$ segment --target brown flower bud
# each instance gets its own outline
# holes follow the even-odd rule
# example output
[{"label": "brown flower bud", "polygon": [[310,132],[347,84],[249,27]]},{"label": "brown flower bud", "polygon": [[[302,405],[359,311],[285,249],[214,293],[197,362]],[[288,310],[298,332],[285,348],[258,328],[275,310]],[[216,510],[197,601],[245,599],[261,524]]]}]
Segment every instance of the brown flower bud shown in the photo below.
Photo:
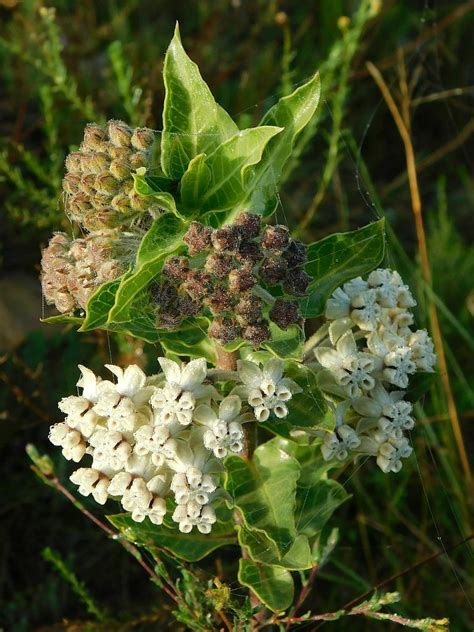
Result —
[{"label": "brown flower bud", "polygon": [[108,122],[108,132],[110,140],[113,145],[120,147],[129,147],[131,142],[132,130],[124,122],[116,120],[112,120]]},{"label": "brown flower bud", "polygon": [[76,173],[82,171],[82,162],[83,154],[80,152],[73,152],[66,157],[65,164],[67,171]]},{"label": "brown flower bud", "polygon": [[160,310],[166,312],[175,310],[178,299],[178,295],[176,287],[167,282],[154,285],[151,289],[151,299],[158,304]]},{"label": "brown flower bud", "polygon": [[229,225],[213,231],[211,238],[212,244],[215,250],[219,252],[227,251],[231,253],[235,252],[238,248],[240,240],[240,235],[236,227]]},{"label": "brown flower bud", "polygon": [[143,152],[136,152],[130,155],[129,161],[131,169],[135,170],[141,167],[147,167],[149,163],[149,159],[147,155]]},{"label": "brown flower bud", "polygon": [[250,291],[242,294],[235,310],[236,315],[243,319],[246,324],[253,324],[262,320],[262,312],[263,302],[260,298],[256,296]]},{"label": "brown flower bud", "polygon": [[270,285],[275,285],[285,280],[287,273],[287,265],[285,260],[280,255],[273,255],[265,259],[260,268],[259,275],[266,284]]},{"label": "brown flower bud", "polygon": [[259,262],[262,258],[263,254],[260,245],[254,242],[242,241],[239,246],[239,249],[235,256],[238,261],[242,263],[247,263],[255,264]]},{"label": "brown flower bud", "polygon": [[200,304],[189,296],[185,295],[179,297],[177,308],[178,314],[182,317],[191,317],[195,316],[199,313],[200,309]]},{"label": "brown flower bud", "polygon": [[131,205],[129,196],[121,193],[119,193],[112,199],[111,204],[114,209],[121,213],[129,213],[131,210]]},{"label": "brown flower bud", "polygon": [[90,123],[86,125],[84,132],[84,140],[83,144],[85,149],[96,151],[100,151],[104,143],[107,139],[107,133],[102,127],[95,123]]},{"label": "brown flower bud", "polygon": [[214,319],[208,329],[208,334],[210,338],[217,340],[219,344],[223,345],[233,341],[241,336],[241,329],[237,322],[229,318],[219,317]]},{"label": "brown flower bud", "polygon": [[269,329],[267,321],[263,320],[258,323],[251,324],[244,328],[243,332],[242,337],[249,342],[251,342],[255,349],[259,347],[264,340],[269,340],[271,337],[270,329]]},{"label": "brown flower bud", "polygon": [[195,221],[192,221],[186,233],[183,238],[183,240],[188,246],[188,251],[191,256],[198,254],[210,248],[211,244],[211,229]]},{"label": "brown flower bud", "polygon": [[109,156],[105,153],[99,152],[94,152],[88,156],[88,167],[91,173],[98,175],[104,173],[109,169],[110,164],[110,160]]},{"label": "brown flower bud", "polygon": [[307,261],[306,246],[302,242],[291,240],[289,245],[283,254],[283,256],[287,262],[289,268],[297,267],[302,265]]},{"label": "brown flower bud", "polygon": [[301,296],[305,294],[308,286],[312,279],[305,271],[300,269],[296,269],[289,272],[287,279],[284,285],[284,289],[286,293]]},{"label": "brown flower bud", "polygon": [[128,163],[132,154],[132,150],[127,147],[117,147],[111,144],[110,144],[108,148],[107,152],[111,160],[119,160],[124,161]]},{"label": "brown flower bud", "polygon": [[131,139],[131,143],[134,148],[138,150],[146,151],[150,149],[154,143],[155,137],[154,131],[148,128],[144,127],[145,128],[136,128],[133,133]]},{"label": "brown flower bud", "polygon": [[210,253],[206,259],[205,266],[205,270],[209,273],[215,276],[220,279],[226,277],[232,269],[233,265],[232,256],[222,253],[216,253],[212,252],[214,253]]},{"label": "brown flower bud", "polygon": [[181,325],[183,318],[174,314],[172,314],[165,312],[163,313],[159,312],[156,317],[156,327],[159,329],[170,329],[170,330],[178,328]]},{"label": "brown flower bud", "polygon": [[149,204],[147,197],[140,194],[133,190],[129,193],[130,204],[132,209],[140,211],[144,211],[148,208]]},{"label": "brown flower bud", "polygon": [[268,250],[283,251],[289,245],[289,230],[286,226],[280,225],[276,225],[274,226],[266,226],[263,232],[262,243],[262,247]]},{"label": "brown flower bud", "polygon": [[95,187],[97,191],[101,194],[108,195],[115,195],[119,191],[120,187],[118,182],[111,174],[107,173],[103,173],[95,177]]},{"label": "brown flower bud", "polygon": [[89,173],[82,176],[81,181],[81,189],[83,193],[89,196],[96,192],[95,183],[96,185],[96,177],[93,173]]},{"label": "brown flower bud", "polygon": [[176,283],[180,283],[186,280],[189,270],[189,261],[187,257],[181,256],[174,256],[168,258],[165,262],[162,271],[163,275],[167,277],[171,281]]},{"label": "brown flower bud", "polygon": [[247,240],[257,237],[259,235],[261,227],[261,218],[259,215],[251,214],[247,212],[243,212],[235,219],[234,225],[238,227],[242,239]]},{"label": "brown flower bud", "polygon": [[78,193],[81,189],[81,180],[80,176],[75,173],[68,173],[64,176],[63,183],[63,188],[66,193],[73,195]]},{"label": "brown flower bud", "polygon": [[229,310],[232,306],[232,297],[228,290],[225,287],[219,286],[214,289],[212,293],[204,300],[204,304],[209,308],[213,315],[218,315],[225,311]]},{"label": "brown flower bud", "polygon": [[233,292],[241,292],[249,290],[256,284],[256,279],[252,272],[252,267],[245,265],[238,269],[233,269],[229,274],[229,289]]},{"label": "brown flower bud", "polygon": [[195,300],[199,301],[208,296],[214,289],[211,276],[199,270],[191,270],[188,274],[187,278],[183,285],[183,289]]},{"label": "brown flower bud", "polygon": [[131,169],[129,163],[120,159],[116,159],[111,162],[109,169],[111,175],[118,180],[126,179],[130,174]]},{"label": "brown flower bud", "polygon": [[289,325],[301,323],[301,319],[298,302],[277,298],[269,314],[271,320],[278,325],[281,329],[286,330]]}]

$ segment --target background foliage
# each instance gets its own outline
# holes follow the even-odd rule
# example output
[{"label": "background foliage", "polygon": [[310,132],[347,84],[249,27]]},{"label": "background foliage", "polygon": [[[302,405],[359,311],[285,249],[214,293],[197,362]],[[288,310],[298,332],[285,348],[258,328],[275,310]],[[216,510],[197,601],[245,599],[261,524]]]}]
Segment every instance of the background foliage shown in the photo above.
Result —
[{"label": "background foliage", "polygon": [[[171,608],[134,560],[93,526],[64,499],[40,483],[30,471],[24,447],[30,440],[46,450],[48,424],[59,420],[56,400],[74,390],[79,362],[98,370],[104,362],[149,364],[155,370],[158,347],[95,331],[82,333],[36,325],[41,313],[41,298],[36,281],[40,251],[52,230],[67,229],[59,195],[65,155],[78,144],[85,122],[114,117],[160,129],[163,94],[162,69],[165,49],[179,18],[183,42],[217,98],[241,127],[253,126],[276,100],[309,78],[319,66],[324,97],[317,121],[300,139],[285,171],[277,217],[310,242],[340,230],[352,230],[384,215],[390,225],[387,264],[396,266],[418,294],[420,327],[428,325],[431,306],[436,305],[444,341],[453,399],[440,376],[435,380],[424,405],[418,405],[418,424],[411,436],[416,452],[399,475],[384,476],[374,465],[348,468],[339,478],[353,498],[335,514],[341,537],[328,565],[317,575],[306,605],[316,612],[332,611],[392,576],[397,576],[383,588],[402,592],[402,605],[396,611],[411,617],[450,616],[454,630],[468,629],[473,599],[473,554],[471,544],[456,545],[471,534],[473,487],[459,453],[473,449],[472,339],[474,254],[467,237],[474,199],[473,166],[468,144],[474,131],[472,74],[474,2],[424,0],[420,2],[319,0],[295,3],[268,0],[238,0],[85,2],[57,1],[45,5],[37,0],[0,0],[0,197],[2,201],[0,291],[1,336],[0,379],[1,520],[0,533],[0,624],[7,630],[100,630],[160,630],[172,625]],[[433,287],[426,290],[407,179],[404,147],[390,113],[367,68],[367,60],[378,66],[403,114],[411,113],[410,136],[415,150]],[[235,570],[236,557],[230,553],[211,555],[204,565],[203,582]],[[354,619],[338,621],[338,629],[380,629],[380,622]],[[68,464],[53,454],[61,478],[67,480]],[[454,437],[452,401],[460,418],[461,435]],[[413,564],[447,550],[444,554],[410,571]],[[244,592],[236,583],[230,586],[236,598]],[[101,624],[112,612],[115,623]]]}]

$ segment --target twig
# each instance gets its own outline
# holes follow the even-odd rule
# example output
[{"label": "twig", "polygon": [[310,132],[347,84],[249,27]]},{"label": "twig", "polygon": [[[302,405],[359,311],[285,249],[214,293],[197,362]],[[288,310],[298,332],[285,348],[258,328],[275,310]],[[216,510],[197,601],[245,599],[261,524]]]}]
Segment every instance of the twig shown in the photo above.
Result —
[{"label": "twig", "polygon": [[104,523],[82,505],[82,503],[75,498],[67,488],[66,489],[55,475],[48,475],[42,472],[40,477],[44,477],[49,485],[53,487],[63,495],[82,513],[97,526],[107,534],[111,538],[119,542],[137,561],[152,579],[161,586],[171,599],[178,603],[178,600],[173,591],[165,585],[151,567],[144,561],[138,548],[131,543],[121,537],[119,533],[115,532],[111,527]]},{"label": "twig", "polygon": [[[298,597],[297,601],[293,610],[293,615],[295,615],[301,607],[304,602],[309,594],[312,588],[312,584],[321,566],[317,565],[312,568],[312,569],[310,574],[306,582],[303,586]],[[286,630],[289,630],[290,624],[289,622],[286,627]]]},{"label": "twig", "polygon": [[[379,88],[396,124],[399,133],[404,145],[411,199],[420,256],[422,275],[427,285],[432,286],[431,270],[429,260],[422,214],[422,206],[417,177],[415,153],[409,132],[403,120],[399,110],[380,72],[371,62],[367,62],[367,68]],[[470,496],[472,499],[473,493],[473,479],[465,447],[458,415],[452,392],[436,305],[430,300],[430,317],[434,342],[438,357],[441,379],[446,398],[453,431]],[[408,106],[404,111],[410,111]]]}]

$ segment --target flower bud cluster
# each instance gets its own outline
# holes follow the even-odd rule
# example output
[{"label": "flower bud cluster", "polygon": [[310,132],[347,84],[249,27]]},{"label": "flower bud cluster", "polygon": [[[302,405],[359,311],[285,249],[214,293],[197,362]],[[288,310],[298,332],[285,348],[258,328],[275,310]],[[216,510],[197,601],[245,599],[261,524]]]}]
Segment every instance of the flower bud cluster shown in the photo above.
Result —
[{"label": "flower bud cluster", "polygon": [[122,121],[110,120],[105,128],[91,122],[85,127],[84,138],[79,150],[68,155],[66,159],[66,174],[63,181],[63,188],[66,195],[66,207],[71,218],[90,231],[106,228],[111,228],[130,224],[133,219],[147,211],[159,211],[156,203],[134,191],[133,173],[139,168],[149,168],[151,164],[152,150],[155,138],[153,130],[146,128],[132,129]]},{"label": "flower bud cluster", "polygon": [[339,398],[335,409],[336,425],[334,432],[323,434],[322,454],[326,460],[345,460],[350,456],[368,454],[375,456],[379,467],[385,472],[398,472],[402,466],[401,459],[411,455],[412,449],[403,431],[413,429],[412,404],[404,399],[412,375],[418,372],[432,372],[436,361],[433,344],[426,330],[411,330],[415,318],[409,309],[417,305],[408,287],[404,284],[398,272],[387,269],[376,269],[366,279],[355,278],[336,290],[328,301],[325,314],[328,322],[321,328],[315,354],[321,370],[319,377],[320,385],[325,392]]},{"label": "flower bud cluster", "polygon": [[[223,492],[219,487],[223,458],[232,453],[240,453],[244,448],[243,422],[265,421],[272,411],[278,418],[288,414],[287,403],[298,389],[294,382],[283,377],[283,363],[278,360],[270,360],[261,368],[251,362],[242,362],[234,376],[238,386],[225,398],[209,381],[206,361],[202,358],[181,365],[168,359],[159,358],[162,373],[149,377],[135,364],[123,369],[113,365],[105,365],[116,376],[116,382],[101,379],[86,367],[80,366],[82,376],[77,384],[82,390],[81,395],[62,398],[58,408],[66,415],[65,420],[52,426],[49,437],[53,444],[61,447],[64,457],[77,463],[85,457],[90,459],[89,465],[76,470],[70,477],[84,496],[91,495],[97,503],[104,504],[109,497],[119,499],[123,507],[137,523],[148,517],[152,523],[160,525],[171,505],[172,519],[185,534],[195,527],[202,533],[209,533],[216,519],[213,501]],[[261,400],[257,405],[257,392]]]},{"label": "flower bud cluster", "polygon": [[43,293],[47,303],[53,305],[62,313],[68,313],[80,308],[85,308],[88,300],[93,292],[101,285],[118,277],[123,273],[123,265],[115,258],[113,245],[118,237],[113,230],[94,232],[81,239],[71,240],[65,233],[56,233],[43,251],[41,260],[42,274],[41,280]]},{"label": "flower bud cluster", "polygon": [[[260,216],[242,212],[233,223],[214,229],[193,221],[183,239],[188,247],[189,257],[171,257],[166,261],[162,271],[162,278],[153,295],[157,305],[157,327],[162,328],[175,328],[187,317],[210,313],[213,318],[208,335],[222,345],[241,338],[257,347],[264,341],[270,339],[269,319],[283,329],[287,329],[290,324],[302,323],[297,302],[286,298],[274,300],[265,293],[264,288],[280,285],[286,295],[301,296],[305,294],[310,278],[305,272],[306,250],[303,244],[292,239],[286,226],[281,225],[261,227]],[[270,298],[271,308],[266,305],[265,298]]]}]

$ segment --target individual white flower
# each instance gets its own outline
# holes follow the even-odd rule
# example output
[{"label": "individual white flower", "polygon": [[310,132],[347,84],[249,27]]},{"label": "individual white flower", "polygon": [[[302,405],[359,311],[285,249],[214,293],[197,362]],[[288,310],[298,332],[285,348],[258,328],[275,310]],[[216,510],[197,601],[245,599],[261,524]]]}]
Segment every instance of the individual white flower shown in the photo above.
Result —
[{"label": "individual white flower", "polygon": [[433,372],[436,361],[436,355],[434,351],[434,346],[431,338],[426,330],[417,330],[408,337],[408,345],[412,351],[411,358],[419,370],[429,372]]},{"label": "individual white flower", "polygon": [[375,368],[374,359],[370,354],[358,351],[356,343],[352,332],[347,332],[337,341],[335,349],[330,347],[320,347],[314,350],[317,359],[321,365],[331,371],[340,385],[346,390],[347,394],[350,398],[354,398],[358,397],[365,391],[369,391],[375,386],[375,381],[372,375],[371,375]]},{"label": "individual white flower", "polygon": [[184,533],[190,533],[195,525],[200,533],[207,534],[211,532],[212,526],[216,521],[216,516],[215,511],[211,505],[202,506],[191,502],[186,504],[177,505],[172,516],[173,520],[179,524],[179,530]]},{"label": "individual white flower", "polygon": [[386,381],[401,388],[407,388],[409,381],[409,375],[414,373],[416,370],[416,365],[412,360],[412,350],[406,346],[400,346],[384,356],[384,363],[383,376]]},{"label": "individual white flower", "polygon": [[376,460],[377,464],[384,473],[392,472],[397,473],[402,469],[402,463],[401,459],[409,457],[413,450],[409,444],[407,439],[403,437],[402,439],[391,438],[387,441],[380,444]]},{"label": "individual white flower", "polygon": [[352,300],[352,305],[354,308],[351,312],[350,316],[354,323],[359,326],[360,329],[370,331],[374,331],[377,327],[382,315],[382,310],[378,302],[376,290],[368,289],[355,296]]},{"label": "individual white flower", "polygon": [[191,468],[187,473],[179,473],[174,474],[170,487],[175,496],[175,500],[178,505],[182,504],[186,504],[193,501],[200,505],[204,505],[208,503],[211,495],[217,488],[215,480],[211,475],[202,473],[198,468]]},{"label": "individual white flower", "polygon": [[62,447],[62,454],[67,460],[71,460],[75,462],[80,462],[86,451],[86,444],[83,437],[80,432],[69,427],[67,423],[61,422],[51,426],[49,434],[49,440],[54,445]]},{"label": "individual white flower", "polygon": [[147,415],[147,408],[145,404],[149,399],[154,389],[146,384],[146,375],[138,365],[130,365],[125,370],[115,365],[105,365],[117,377],[117,383],[102,381],[98,388],[98,398],[93,410],[98,414],[108,418],[109,429],[126,432],[130,432],[139,424],[145,422]]},{"label": "individual white flower", "polygon": [[293,395],[302,391],[298,384],[292,380],[283,376],[284,366],[282,361],[274,357],[264,362],[261,369],[257,363],[246,360],[237,361],[237,368],[239,376],[244,386],[235,388],[232,392],[246,399],[253,408],[257,421],[263,422],[267,420],[272,412],[279,418],[285,418],[288,413],[287,403]]},{"label": "individual white flower", "polygon": [[393,436],[400,439],[403,435],[403,430],[411,430],[414,426],[414,421],[411,415],[412,411],[412,406],[410,402],[403,400],[405,392],[399,391],[388,392],[379,381],[371,392],[369,397],[360,398],[352,402],[353,409],[362,416],[357,426],[357,432],[363,432],[376,427],[388,436]]},{"label": "individual white flower", "polygon": [[350,452],[351,452],[360,446],[361,440],[353,428],[346,424],[343,424],[338,427],[332,432],[325,433],[321,449],[324,460],[328,461],[334,459],[341,461],[344,461],[348,457]]},{"label": "individual white flower", "polygon": [[130,485],[123,493],[121,500],[121,504],[126,511],[132,512],[132,519],[138,522],[142,522],[145,518],[148,510],[153,499],[153,495],[147,487],[145,480],[143,478],[137,477],[132,480]]},{"label": "individual white flower", "polygon": [[209,406],[204,404],[199,406],[196,410],[194,416],[195,421],[207,427],[203,434],[203,444],[208,450],[212,450],[215,456],[220,459],[225,458],[229,451],[236,453],[243,451],[243,439],[244,435],[241,423],[240,424],[241,400],[237,395],[230,395],[223,399],[219,406],[218,414]]},{"label": "individual white flower", "polygon": [[66,415],[66,423],[72,428],[77,429],[80,433],[86,437],[91,435],[100,421],[98,415],[94,412],[93,408],[97,401],[99,396],[101,381],[92,371],[83,365],[79,365],[81,376],[76,385],[82,388],[82,394],[79,396],[69,396],[61,399],[58,405],[59,409]]},{"label": "individual white flower", "polygon": [[360,276],[344,284],[342,288],[337,288],[327,302],[326,305],[325,315],[327,319],[332,320],[340,319],[350,315],[353,298],[357,296],[368,289],[368,284]]},{"label": "individual white flower", "polygon": [[103,505],[107,501],[108,493],[109,479],[96,469],[90,468],[80,468],[71,474],[70,479],[74,484],[78,485],[78,490],[81,495],[87,496],[92,495],[95,501],[99,504]]},{"label": "individual white flower", "polygon": [[155,410],[156,422],[166,424],[177,422],[184,426],[191,424],[194,410],[198,399],[210,400],[217,397],[217,392],[213,386],[203,384],[207,374],[207,364],[204,358],[193,360],[181,366],[174,361],[164,358],[158,358],[166,380],[165,386],[156,389],[150,400],[151,405]]},{"label": "individual white flower", "polygon": [[387,269],[377,269],[370,274],[368,278],[368,283],[370,287],[375,288],[380,305],[387,308],[401,307],[406,308],[414,307],[416,303],[407,285],[404,284],[398,272]]},{"label": "individual white flower", "polygon": [[122,434],[122,433],[106,429],[98,429],[89,439],[90,445],[94,448],[93,453],[93,467],[102,470],[119,470],[123,468],[132,451],[132,447]]},{"label": "individual white flower", "polygon": [[169,426],[145,424],[139,428],[134,434],[135,443],[134,452],[141,457],[151,453],[151,460],[157,467],[161,466],[166,458],[173,458],[176,451],[176,442],[172,437],[172,432]]}]

